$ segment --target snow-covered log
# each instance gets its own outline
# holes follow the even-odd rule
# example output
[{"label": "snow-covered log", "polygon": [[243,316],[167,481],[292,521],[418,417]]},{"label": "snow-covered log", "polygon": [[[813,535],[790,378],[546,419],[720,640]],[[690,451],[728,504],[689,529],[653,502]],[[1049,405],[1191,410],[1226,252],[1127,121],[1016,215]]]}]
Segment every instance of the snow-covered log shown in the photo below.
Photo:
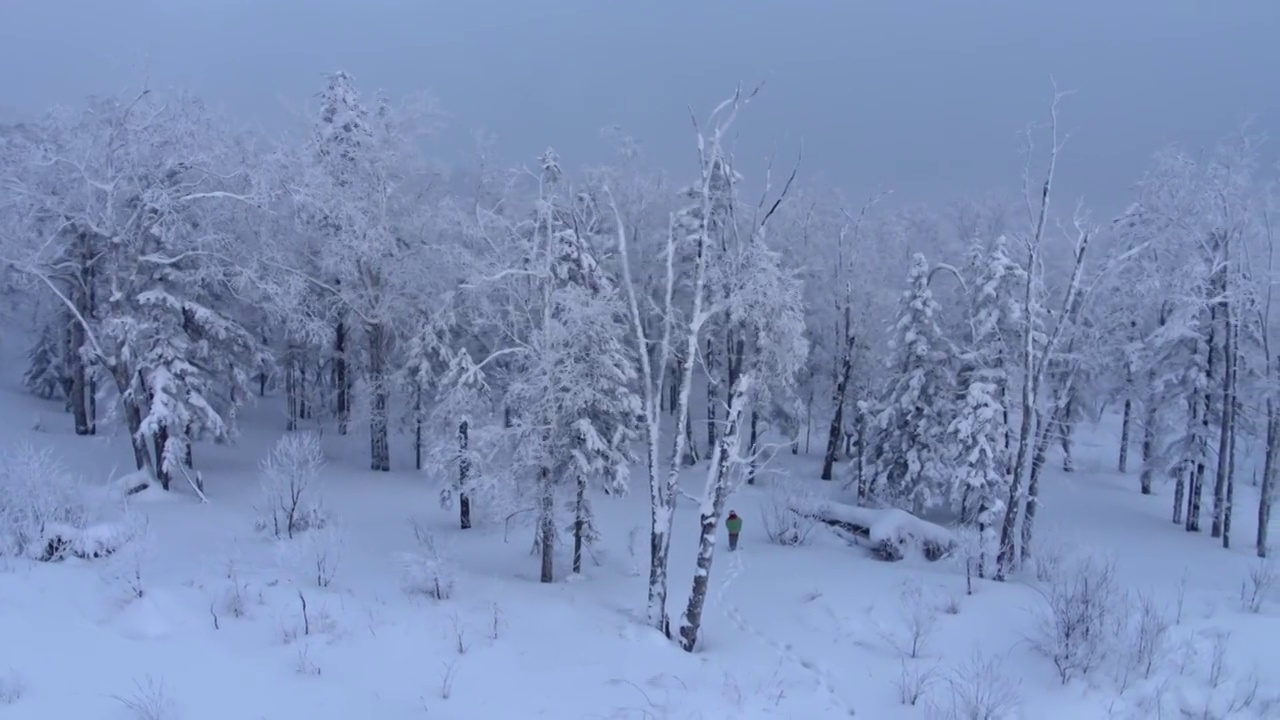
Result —
[{"label": "snow-covered log", "polygon": [[959,544],[955,533],[944,527],[921,519],[905,511],[894,508],[876,509],[831,502],[806,502],[801,500],[789,503],[789,509],[797,514],[817,520],[848,533],[856,543],[872,551],[878,558],[888,561],[899,561],[914,552],[933,562],[949,554]]}]

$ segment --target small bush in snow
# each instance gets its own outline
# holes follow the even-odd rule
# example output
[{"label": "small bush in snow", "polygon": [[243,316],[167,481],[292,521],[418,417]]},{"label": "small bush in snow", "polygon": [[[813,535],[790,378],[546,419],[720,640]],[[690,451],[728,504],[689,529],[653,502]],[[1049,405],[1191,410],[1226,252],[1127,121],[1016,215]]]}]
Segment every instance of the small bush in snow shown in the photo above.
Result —
[{"label": "small bush in snow", "polygon": [[902,584],[898,609],[900,620],[900,627],[882,633],[885,640],[905,657],[918,658],[925,652],[937,622],[938,614],[936,607],[929,601],[922,586],[917,581],[907,581]]},{"label": "small bush in snow", "polygon": [[455,583],[452,565],[443,555],[434,536],[421,522],[413,522],[414,535],[419,548],[417,552],[409,552],[401,554],[402,584],[407,593],[425,595],[437,600],[445,600],[452,596]]},{"label": "small bush in snow", "polygon": [[937,678],[936,666],[922,667],[918,664],[910,663],[905,659],[901,659],[900,675],[896,685],[900,701],[903,705],[916,706],[928,692]]},{"label": "small bush in snow", "polygon": [[812,534],[820,523],[818,519],[809,514],[797,512],[794,508],[811,507],[814,503],[813,494],[787,484],[775,484],[771,489],[762,508],[762,525],[770,542],[782,546],[802,546],[808,544]]},{"label": "small bush in snow", "polygon": [[324,527],[308,533],[304,536],[305,552],[304,556],[313,573],[317,587],[326,588],[332,584],[340,565],[345,547],[345,538],[339,527],[327,523]]},{"label": "small bush in snow", "polygon": [[1114,646],[1113,635],[1116,619],[1125,611],[1123,597],[1116,584],[1114,563],[1089,556],[1063,563],[1056,574],[1039,591],[1043,602],[1035,609],[1036,627],[1031,641],[1034,648],[1051,660],[1058,671],[1060,680],[1064,685],[1074,678],[1086,676],[1096,668]]},{"label": "small bush in snow", "polygon": [[1119,666],[1119,687],[1122,692],[1136,679],[1150,680],[1169,654],[1169,631],[1172,626],[1172,620],[1149,595],[1140,594],[1127,610],[1118,616],[1116,637],[1121,656]]},{"label": "small bush in snow", "polygon": [[272,533],[275,538],[290,537],[307,530],[322,528],[328,523],[318,499],[312,498],[314,486],[324,463],[323,451],[318,436],[312,433],[295,433],[283,436],[261,464],[261,470],[264,504],[256,524],[259,530]]},{"label": "small bush in snow", "polygon": [[978,651],[967,662],[953,669],[946,679],[941,696],[931,703],[931,716],[941,720],[1009,720],[1014,717],[1020,702],[1017,681],[1004,672],[1003,663],[999,658],[987,658]]},{"label": "small bush in snow", "polygon": [[112,696],[129,711],[133,720],[175,720],[178,716],[177,705],[168,694],[163,681],[148,677],[141,681],[135,681],[135,689],[129,696]]},{"label": "small bush in snow", "polygon": [[1248,576],[1242,584],[1241,591],[1241,606],[1245,611],[1256,614],[1260,613],[1267,599],[1277,590],[1277,586],[1280,582],[1280,576],[1270,558],[1264,558],[1251,568]]},{"label": "small bush in snow", "polygon": [[43,561],[56,561],[71,556],[89,559],[107,557],[129,539],[116,525],[96,522],[108,505],[106,493],[83,486],[70,477],[60,462],[51,452],[24,445],[6,452],[0,459],[0,557],[19,557]]},{"label": "small bush in snow", "polygon": [[26,693],[26,683],[16,670],[10,669],[0,674],[0,706],[15,704]]}]

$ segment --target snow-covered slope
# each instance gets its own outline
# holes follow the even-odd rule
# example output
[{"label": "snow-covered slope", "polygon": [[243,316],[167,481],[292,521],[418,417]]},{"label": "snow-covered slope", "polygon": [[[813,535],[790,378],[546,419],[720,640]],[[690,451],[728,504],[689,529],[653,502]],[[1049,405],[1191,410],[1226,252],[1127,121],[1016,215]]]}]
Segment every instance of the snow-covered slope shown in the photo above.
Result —
[{"label": "snow-covered slope", "polygon": [[[438,507],[436,480],[405,470],[379,474],[360,469],[368,438],[323,435],[327,463],[315,491],[334,522],[327,529],[276,542],[254,528],[262,501],[257,466],[281,433],[275,401],[251,409],[238,444],[196,448],[210,502],[202,505],[187,488],[145,491],[127,501],[139,539],[108,560],[6,561],[0,574],[0,719],[229,720],[476,718],[920,718],[1277,717],[1280,606],[1272,595],[1250,613],[1240,598],[1257,566],[1248,541],[1229,551],[1203,535],[1189,535],[1167,522],[1169,495],[1139,496],[1136,477],[1114,473],[1114,427],[1083,428],[1075,474],[1050,473],[1045,489],[1042,575],[1002,584],[978,580],[968,596],[963,568],[957,561],[881,563],[818,527],[805,547],[769,545],[761,519],[776,501],[770,485],[809,482],[818,493],[817,457],[778,456],[760,487],[743,488],[729,502],[746,520],[740,552],[716,557],[703,641],[690,655],[643,625],[647,540],[647,494],[597,500],[602,540],[581,578],[539,585],[530,529],[520,514],[459,532],[451,513]],[[1037,651],[1043,595],[1064,584],[1087,555],[1095,571],[1114,558],[1117,587],[1105,656],[1085,678],[1062,683],[1052,661]],[[0,390],[0,437],[7,448],[26,443],[54,450],[72,472],[99,486],[131,469],[123,437],[76,438],[58,404],[37,401],[19,391],[10,362]],[[682,609],[691,576],[697,525],[692,501],[677,511],[672,568],[672,613]],[[453,591],[442,600],[420,592],[438,578],[423,535],[430,534]],[[1150,653],[1116,627],[1147,618]],[[1234,532],[1252,538],[1251,513],[1241,510]],[[700,480],[700,465],[687,478],[691,490]],[[1139,593],[1157,612],[1140,613]],[[1236,502],[1249,507],[1247,487]]]}]

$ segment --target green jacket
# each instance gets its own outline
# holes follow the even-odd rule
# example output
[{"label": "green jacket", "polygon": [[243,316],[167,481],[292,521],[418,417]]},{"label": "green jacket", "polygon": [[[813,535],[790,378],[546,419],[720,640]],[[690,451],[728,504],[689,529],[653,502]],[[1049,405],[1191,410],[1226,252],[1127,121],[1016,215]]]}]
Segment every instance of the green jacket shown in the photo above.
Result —
[{"label": "green jacket", "polygon": [[727,519],[726,522],[726,527],[729,534],[740,534],[742,527],[742,520],[740,516],[735,516]]}]

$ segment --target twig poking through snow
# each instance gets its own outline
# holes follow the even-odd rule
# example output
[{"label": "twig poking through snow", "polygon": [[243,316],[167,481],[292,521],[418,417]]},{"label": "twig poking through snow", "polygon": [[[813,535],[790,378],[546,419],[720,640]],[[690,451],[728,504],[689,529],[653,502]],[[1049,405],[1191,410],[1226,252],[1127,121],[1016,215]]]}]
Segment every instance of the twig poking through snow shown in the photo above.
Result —
[{"label": "twig poking through snow", "polygon": [[111,697],[128,709],[134,720],[177,720],[177,704],[168,696],[163,679],[157,681],[149,676],[143,682],[135,681],[135,691],[127,697],[120,696]]}]

